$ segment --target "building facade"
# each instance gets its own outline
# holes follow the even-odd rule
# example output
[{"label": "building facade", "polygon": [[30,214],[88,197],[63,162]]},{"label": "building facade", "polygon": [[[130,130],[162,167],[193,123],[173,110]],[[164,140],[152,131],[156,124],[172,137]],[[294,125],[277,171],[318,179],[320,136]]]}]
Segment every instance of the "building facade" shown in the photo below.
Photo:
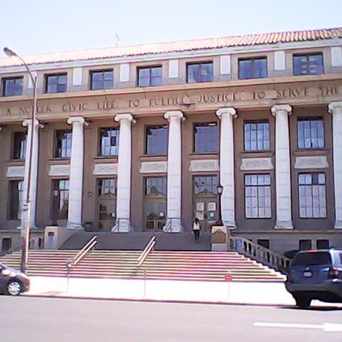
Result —
[{"label": "building facade", "polygon": [[[38,115],[33,127],[30,119],[33,86],[23,68],[15,58],[0,59],[1,96],[0,101],[0,249],[5,250],[18,246],[20,228],[28,220],[21,211],[28,183],[28,158],[32,148],[31,199],[31,227],[38,232],[49,226],[112,232],[153,231],[179,232],[191,231],[193,218],[198,217],[204,231],[217,221],[219,208],[217,186],[222,184],[221,211],[223,222],[236,235],[245,237],[278,252],[295,249],[342,247],[342,28],[335,29],[262,34],[159,44],[30,57],[25,58],[38,79]],[[34,138],[30,144],[32,131]]]}]

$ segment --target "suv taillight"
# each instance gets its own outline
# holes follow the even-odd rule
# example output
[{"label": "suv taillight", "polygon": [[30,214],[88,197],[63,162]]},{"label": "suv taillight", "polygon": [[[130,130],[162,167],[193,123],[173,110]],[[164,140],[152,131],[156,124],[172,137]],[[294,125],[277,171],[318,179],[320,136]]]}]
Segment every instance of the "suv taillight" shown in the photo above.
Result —
[{"label": "suv taillight", "polygon": [[339,279],[341,276],[342,275],[341,270],[333,267],[331,267],[329,271],[328,276],[331,279]]}]

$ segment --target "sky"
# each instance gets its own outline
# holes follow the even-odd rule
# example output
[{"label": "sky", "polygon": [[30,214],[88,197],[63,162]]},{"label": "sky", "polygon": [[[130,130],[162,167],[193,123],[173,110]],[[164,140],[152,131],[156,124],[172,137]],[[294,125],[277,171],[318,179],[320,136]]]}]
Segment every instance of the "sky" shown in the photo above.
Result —
[{"label": "sky", "polygon": [[24,55],[115,46],[119,44],[123,46],[144,43],[252,33],[319,28],[342,26],[342,0],[284,0],[280,1],[262,0],[158,0],[0,0],[0,48],[7,46]]}]

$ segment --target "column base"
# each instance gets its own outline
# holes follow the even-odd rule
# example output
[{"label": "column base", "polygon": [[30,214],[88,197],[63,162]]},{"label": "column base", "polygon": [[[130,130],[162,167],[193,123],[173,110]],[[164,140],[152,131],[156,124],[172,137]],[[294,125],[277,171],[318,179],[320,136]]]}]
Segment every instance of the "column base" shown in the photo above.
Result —
[{"label": "column base", "polygon": [[342,229],[342,220],[339,220],[335,222],[334,230],[335,229]]},{"label": "column base", "polygon": [[83,224],[75,223],[68,222],[66,226],[67,229],[82,230],[85,228],[81,225]]},{"label": "column base", "polygon": [[277,221],[275,227],[274,225],[274,229],[286,229],[290,230],[294,228],[291,220],[289,221]]},{"label": "column base", "polygon": [[112,227],[112,232],[130,232],[131,230],[131,225],[129,219],[122,218],[118,218],[113,228]]},{"label": "column base", "polygon": [[164,225],[163,230],[164,232],[175,233],[182,232],[183,230],[183,228],[181,224],[181,219],[179,218],[173,218],[171,219],[167,219],[165,226]]}]

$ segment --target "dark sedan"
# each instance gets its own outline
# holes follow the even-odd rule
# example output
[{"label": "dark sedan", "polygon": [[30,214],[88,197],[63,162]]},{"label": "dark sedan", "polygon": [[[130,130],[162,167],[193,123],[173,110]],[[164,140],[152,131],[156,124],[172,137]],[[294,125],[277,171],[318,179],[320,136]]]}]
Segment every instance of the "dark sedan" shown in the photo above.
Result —
[{"label": "dark sedan", "polygon": [[29,291],[30,285],[30,279],[23,273],[13,268],[8,267],[5,265],[0,263],[0,293],[9,295],[16,296],[20,295],[21,293]]}]

